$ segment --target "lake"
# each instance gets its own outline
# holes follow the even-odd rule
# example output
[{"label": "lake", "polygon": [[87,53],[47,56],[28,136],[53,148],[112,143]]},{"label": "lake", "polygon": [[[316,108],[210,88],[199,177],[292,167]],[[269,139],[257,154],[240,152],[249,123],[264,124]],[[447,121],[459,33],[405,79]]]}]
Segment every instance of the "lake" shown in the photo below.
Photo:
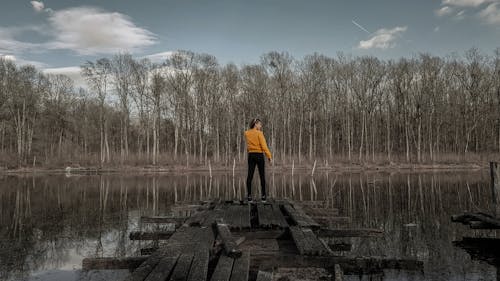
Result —
[{"label": "lake", "polygon": [[[147,246],[147,242],[129,241],[128,233],[139,228],[139,216],[144,215],[166,215],[171,204],[179,204],[219,197],[227,199],[242,198],[245,193],[245,174],[219,173],[212,176],[202,173],[154,174],[64,175],[46,175],[0,176],[0,280],[107,280],[111,278],[124,278],[128,271],[99,272],[81,272],[81,261],[85,257],[137,255],[139,248]],[[450,216],[468,210],[492,210],[489,170],[467,172],[449,172],[345,173],[321,172],[312,177],[306,174],[274,173],[268,171],[269,196],[276,198],[292,198],[296,200],[324,200],[331,206],[340,209],[340,216],[349,216],[352,220],[352,227],[384,228],[385,236],[381,238],[350,238],[345,240],[354,245],[350,256],[379,256],[399,258],[417,258],[424,261],[424,272],[388,272],[381,276],[349,276],[349,280],[497,280],[496,269],[482,261],[471,260],[468,254],[452,245],[452,241],[459,240],[464,236],[498,237],[496,231],[471,230],[467,227],[450,221]],[[258,175],[254,181],[254,192],[258,191]]]}]

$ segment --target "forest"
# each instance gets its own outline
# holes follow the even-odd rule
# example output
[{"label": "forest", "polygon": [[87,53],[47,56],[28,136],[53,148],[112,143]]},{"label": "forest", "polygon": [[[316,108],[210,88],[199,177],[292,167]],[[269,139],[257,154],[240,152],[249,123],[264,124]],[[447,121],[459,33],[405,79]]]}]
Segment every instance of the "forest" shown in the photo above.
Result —
[{"label": "forest", "polygon": [[315,53],[298,60],[286,52],[270,52],[262,55],[258,64],[220,64],[214,56],[186,51],[176,51],[162,63],[156,63],[124,53],[83,63],[80,69],[88,87],[77,88],[68,76],[47,74],[33,66],[20,66],[7,59],[0,59],[0,167],[8,168],[27,167],[63,167],[69,165],[95,166],[206,165],[230,166],[245,161],[245,145],[243,133],[252,117],[263,120],[265,134],[276,164],[295,163],[310,163],[316,160],[328,163],[453,163],[500,156],[500,47],[488,55],[474,48],[462,54],[450,54],[446,58],[422,53],[409,58],[381,59],[371,56],[355,56],[339,53],[335,58]]}]

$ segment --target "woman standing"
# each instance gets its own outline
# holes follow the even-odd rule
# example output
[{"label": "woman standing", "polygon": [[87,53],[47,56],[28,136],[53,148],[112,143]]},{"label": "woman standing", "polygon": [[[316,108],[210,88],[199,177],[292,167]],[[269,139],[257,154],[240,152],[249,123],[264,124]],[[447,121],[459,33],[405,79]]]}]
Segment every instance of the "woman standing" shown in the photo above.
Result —
[{"label": "woman standing", "polygon": [[245,131],[245,137],[247,146],[248,156],[248,172],[246,186],[247,184],[247,198],[250,203],[252,200],[252,190],[251,186],[254,173],[256,164],[259,171],[261,186],[262,201],[266,202],[266,192],[265,169],[265,164],[264,153],[267,158],[270,162],[272,160],[272,156],[267,145],[264,135],[262,131],[262,121],[256,118],[250,122],[250,129]]}]

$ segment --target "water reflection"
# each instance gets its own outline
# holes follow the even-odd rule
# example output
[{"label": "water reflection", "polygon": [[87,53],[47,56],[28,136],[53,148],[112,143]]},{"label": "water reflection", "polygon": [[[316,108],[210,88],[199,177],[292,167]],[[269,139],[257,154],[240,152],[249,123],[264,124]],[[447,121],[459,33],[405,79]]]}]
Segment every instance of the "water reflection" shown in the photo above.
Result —
[{"label": "water reflection", "polygon": [[[83,257],[135,255],[144,242],[133,242],[128,239],[128,232],[138,228],[138,218],[142,215],[165,215],[171,205],[215,198],[236,199],[245,195],[245,174],[210,174],[70,176],[58,175],[26,177],[3,176],[0,181],[0,280],[44,279],[48,280],[51,272],[65,272],[64,279],[78,277],[74,270],[79,268]],[[339,208],[341,215],[351,217],[353,226],[384,228],[386,234],[383,238],[357,239],[346,239],[354,245],[351,255],[370,255],[392,257],[416,257],[425,261],[425,273],[412,277],[416,280],[496,280],[496,270],[489,265],[471,259],[466,253],[454,247],[451,242],[466,236],[496,236],[495,232],[475,231],[450,222],[450,215],[466,210],[491,209],[488,172],[464,173],[373,173],[351,174],[317,173],[314,178],[304,174],[269,173],[269,194],[276,198],[291,198],[295,200],[325,200],[329,206]],[[392,275],[398,276],[398,272],[385,274],[384,280],[396,280]],[[257,178],[253,183],[258,186]]]}]

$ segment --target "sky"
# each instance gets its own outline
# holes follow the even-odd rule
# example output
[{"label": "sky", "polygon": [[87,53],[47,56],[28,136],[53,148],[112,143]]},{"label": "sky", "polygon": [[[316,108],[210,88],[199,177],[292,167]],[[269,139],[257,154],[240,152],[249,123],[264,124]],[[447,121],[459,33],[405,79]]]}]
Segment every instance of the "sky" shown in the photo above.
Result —
[{"label": "sky", "polygon": [[500,46],[500,0],[307,0],[151,0],[147,1],[129,0],[50,0],[40,1],[18,0],[1,0],[0,5],[0,56],[15,61],[19,64],[33,64],[48,73],[62,73],[77,79],[80,65],[86,61],[111,56],[119,52],[129,52],[137,58],[147,57],[159,63],[175,50],[187,50],[214,55],[222,65],[230,62],[238,64],[258,63],[262,54],[271,51],[285,51],[298,59],[315,52],[334,57],[340,52],[356,56],[371,55],[384,59],[409,57],[422,53],[445,56],[455,53],[462,54],[468,49],[474,47],[485,53],[491,53]]}]

